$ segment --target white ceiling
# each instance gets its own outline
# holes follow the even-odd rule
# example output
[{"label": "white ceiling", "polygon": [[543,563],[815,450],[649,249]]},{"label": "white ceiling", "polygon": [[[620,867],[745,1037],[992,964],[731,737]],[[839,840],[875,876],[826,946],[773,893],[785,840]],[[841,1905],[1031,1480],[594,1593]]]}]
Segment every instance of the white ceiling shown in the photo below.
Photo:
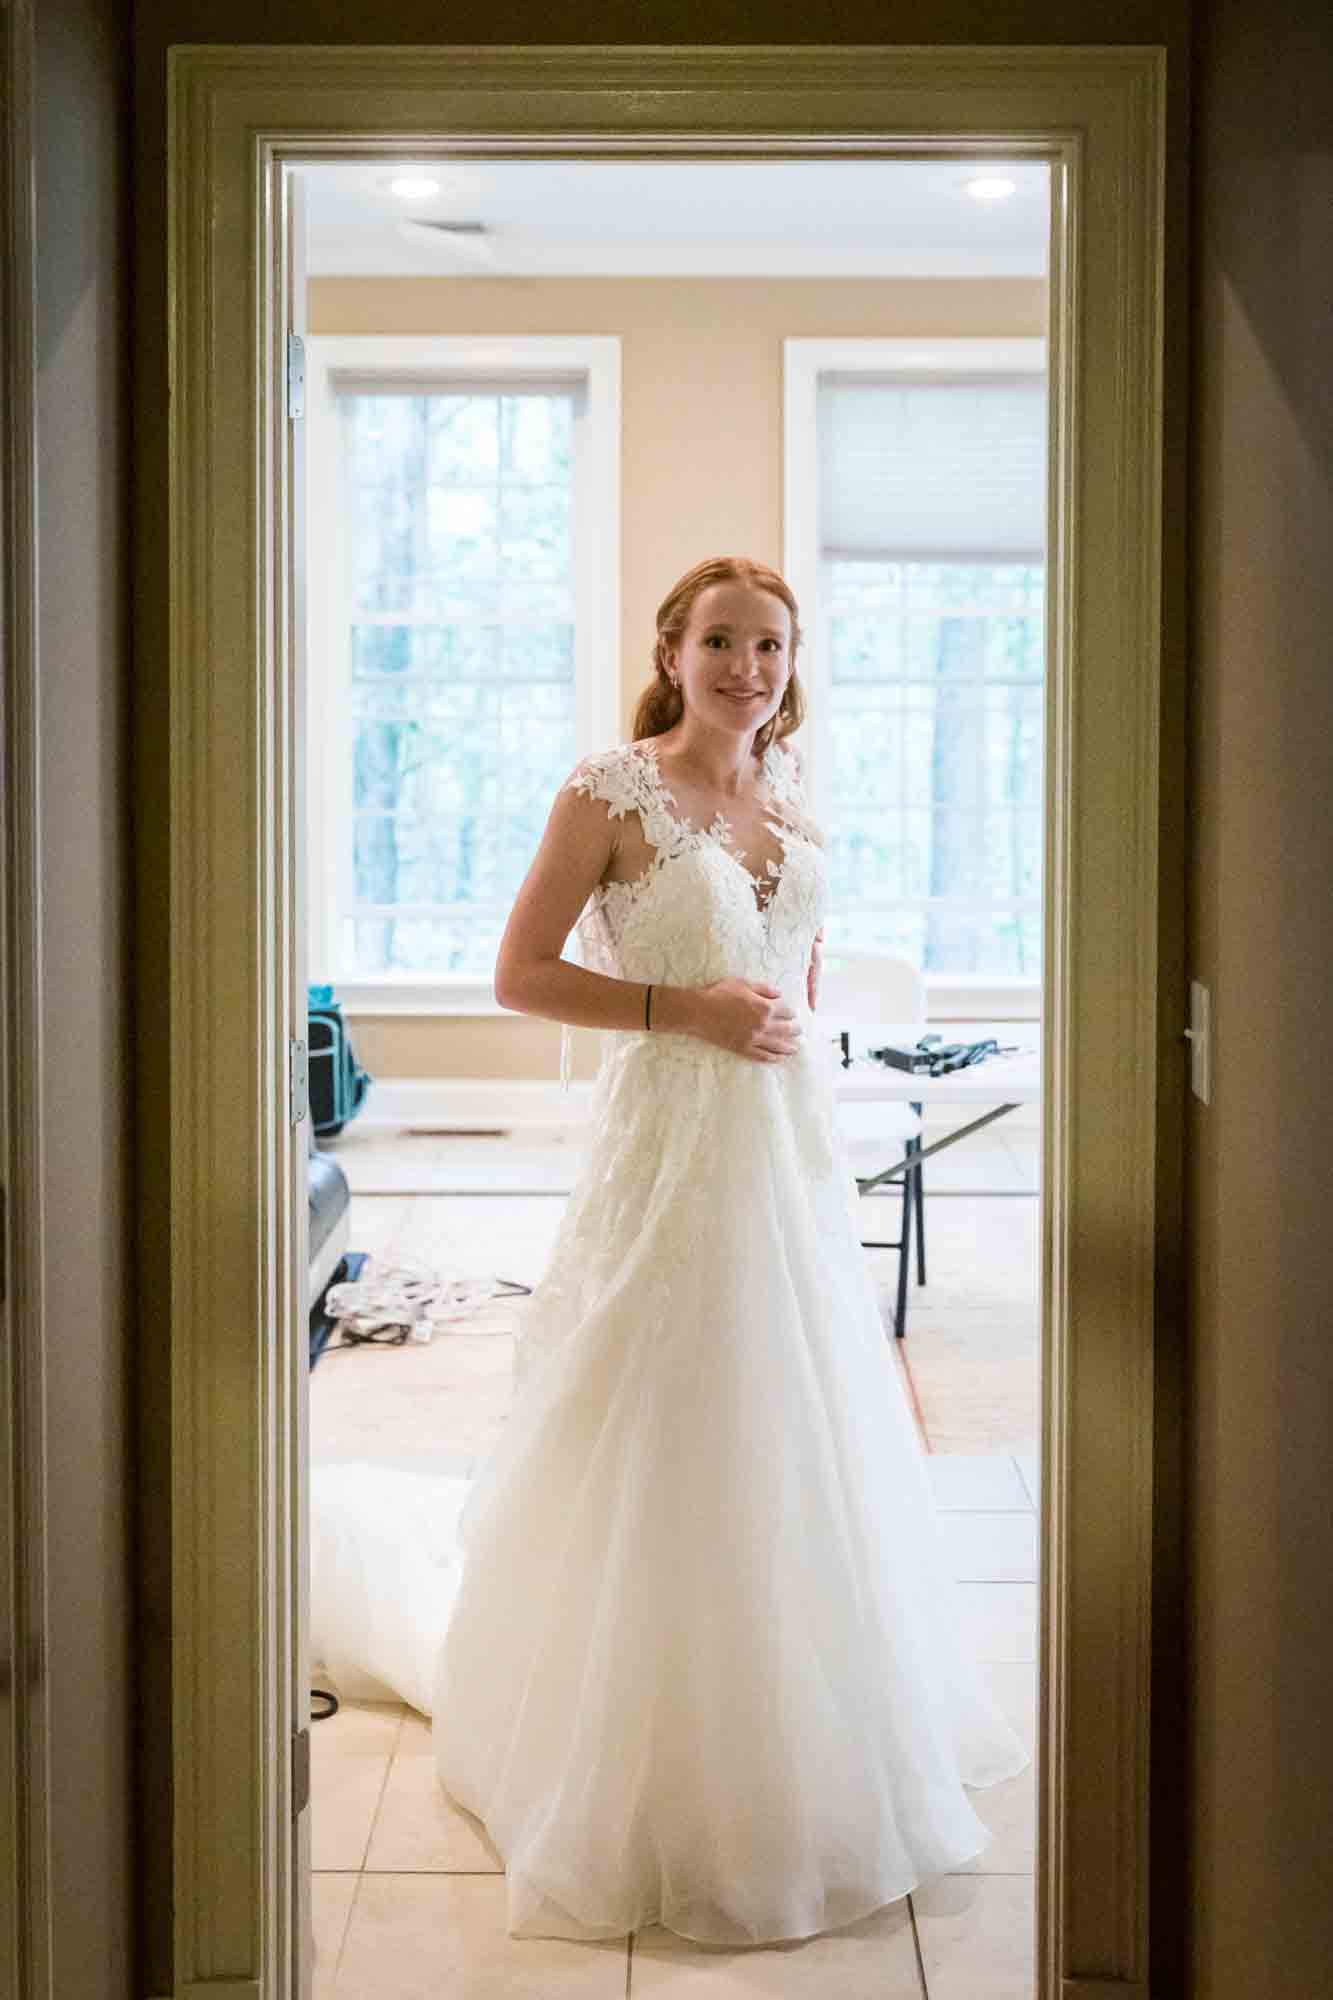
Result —
[{"label": "white ceiling", "polygon": [[[336,162],[306,166],[309,271],[314,275],[567,276],[1045,276],[1047,258],[1049,169],[1045,160],[789,160],[667,161],[443,159],[414,169],[440,182],[438,194],[408,201],[388,190],[404,163]],[[980,201],[966,193],[966,182],[981,175],[1010,178],[1016,191],[1003,200]],[[481,223],[484,229],[453,239],[421,228],[426,222]]]}]

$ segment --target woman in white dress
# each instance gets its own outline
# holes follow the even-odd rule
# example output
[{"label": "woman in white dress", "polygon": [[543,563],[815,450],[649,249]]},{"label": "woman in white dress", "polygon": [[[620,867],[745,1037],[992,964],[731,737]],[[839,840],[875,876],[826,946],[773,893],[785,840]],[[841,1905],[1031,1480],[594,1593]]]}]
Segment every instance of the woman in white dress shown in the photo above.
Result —
[{"label": "woman in white dress", "polygon": [[[437,1775],[450,1797],[483,1820],[506,1865],[509,1934],[605,1940],[656,1923],[710,1945],[806,1938],[847,1924],[978,1855],[990,1838],[966,1794],[1024,1769],[1030,1756],[988,1692],[970,1651],[915,1428],[860,1241],[855,1181],[835,1127],[831,1055],[812,1028],[826,890],[821,838],[805,812],[798,755],[783,740],[803,717],[796,600],[779,574],[749,559],[716,558],[688,571],[660,606],[654,670],[629,744],[584,758],[562,786],[504,934],[496,965],[496,997],[518,1011],[603,1030],[586,1153],[547,1271],[520,1318],[512,1404],[499,1440],[470,1481],[389,1481],[374,1468],[322,1467],[313,1481],[312,1604],[315,1654],[332,1674],[363,1669],[431,1713]],[[583,964],[561,956],[576,926]]]}]

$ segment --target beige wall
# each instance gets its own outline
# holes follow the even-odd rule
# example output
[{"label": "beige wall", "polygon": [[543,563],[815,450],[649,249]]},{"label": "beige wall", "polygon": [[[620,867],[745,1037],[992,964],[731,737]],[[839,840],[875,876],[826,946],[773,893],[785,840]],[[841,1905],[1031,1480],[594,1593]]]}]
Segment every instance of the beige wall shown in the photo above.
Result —
[{"label": "beige wall", "polygon": [[1199,25],[1191,594],[1192,598],[1190,966],[1214,994],[1217,1070],[1212,1104],[1191,1100],[1188,1146],[1191,1313],[1189,1457],[1193,1975],[1198,2000],[1316,1995],[1333,1987],[1333,1665],[1333,1172],[1333,1061],[1327,1044],[1333,1004],[1333,499],[1333,384],[1329,290],[1333,261],[1333,19],[1298,0],[1246,6],[1212,2]]},{"label": "beige wall", "polygon": [[[746,554],[781,568],[783,561],[783,341],[785,337],[988,336],[1043,335],[1047,292],[1042,279],[964,280],[477,279],[312,278],[308,301],[310,332],[327,334],[613,334],[622,341],[621,735],[628,737],[637,696],[649,678],[657,606],[680,574],[711,554]],[[517,1015],[417,1018],[358,1015],[353,1026],[358,1059],[377,1077],[432,1076],[553,1077],[559,1070],[559,1026]],[[596,1059],[596,1035],[579,1029],[574,1036],[575,1074],[590,1074]]]},{"label": "beige wall", "polygon": [[52,1902],[51,1991],[63,2000],[97,2000],[131,1991],[134,1972],[132,1670],[134,1606],[130,1270],[128,904],[128,478],[125,157],[128,146],[124,61],[111,8],[96,0],[51,0],[36,11],[36,137],[39,768],[41,861],[42,1061],[39,1079],[45,1357],[27,1347],[21,1371],[44,1368],[48,1592],[43,1657],[49,1679],[48,1810]]}]

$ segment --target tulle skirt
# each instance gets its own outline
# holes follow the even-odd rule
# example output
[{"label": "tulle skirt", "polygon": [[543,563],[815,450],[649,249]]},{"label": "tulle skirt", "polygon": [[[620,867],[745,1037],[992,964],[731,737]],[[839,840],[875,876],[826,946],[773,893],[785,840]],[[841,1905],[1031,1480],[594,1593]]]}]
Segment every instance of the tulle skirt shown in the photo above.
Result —
[{"label": "tulle skirt", "polygon": [[829,1077],[816,1054],[765,1067],[667,1035],[619,1038],[594,1087],[591,1141],[547,1274],[525,1311],[513,1403],[498,1442],[470,1480],[347,1464],[316,1467],[312,1477],[312,1647],[340,1687],[386,1686],[431,1716],[435,1766],[446,1793],[483,1821],[505,1863],[509,1934],[604,1940],[656,1922],[699,1942],[734,1945],[798,1938],[845,1925],[981,1853],[990,1836],[966,1794],[1021,1771],[1031,1759],[980,1677],[942,1544],[923,1455],[858,1237],[855,1185],[834,1129]]}]

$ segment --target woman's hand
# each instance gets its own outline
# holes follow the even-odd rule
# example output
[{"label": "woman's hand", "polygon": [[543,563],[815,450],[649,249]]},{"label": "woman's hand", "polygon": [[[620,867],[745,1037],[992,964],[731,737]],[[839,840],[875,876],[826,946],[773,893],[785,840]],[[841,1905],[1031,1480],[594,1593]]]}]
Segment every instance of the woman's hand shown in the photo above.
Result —
[{"label": "woman's hand", "polygon": [[733,976],[693,990],[690,996],[690,1032],[706,1041],[757,1062],[776,1063],[800,1051],[802,1032],[794,1011],[775,986]]},{"label": "woman's hand", "polygon": [[816,1008],[818,983],[821,966],[821,950],[823,933],[822,928],[816,932],[812,945],[811,958],[807,973],[807,998],[810,1011],[814,1012]]}]

